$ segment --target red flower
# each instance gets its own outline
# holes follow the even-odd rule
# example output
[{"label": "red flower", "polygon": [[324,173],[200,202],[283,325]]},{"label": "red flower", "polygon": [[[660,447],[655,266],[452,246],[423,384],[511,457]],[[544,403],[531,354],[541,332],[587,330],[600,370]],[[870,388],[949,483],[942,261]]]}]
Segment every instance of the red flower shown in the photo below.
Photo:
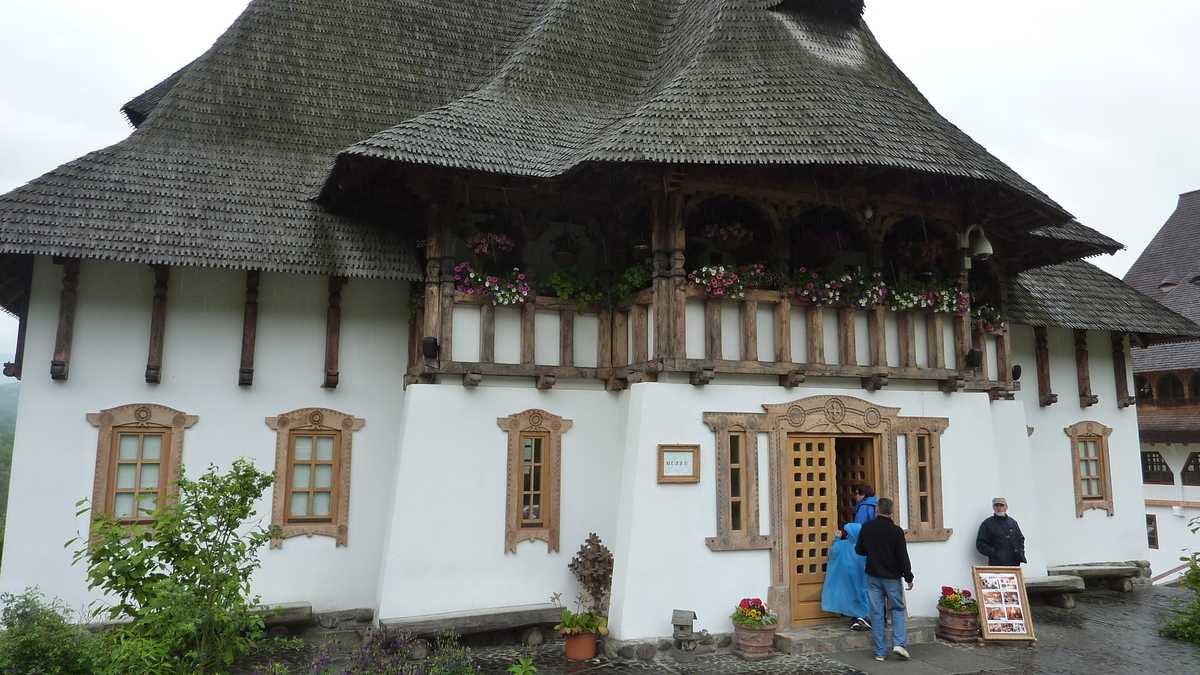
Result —
[{"label": "red flower", "polygon": [[965,589],[961,591],[961,595],[965,598],[971,598],[971,594],[967,589],[966,591]]},{"label": "red flower", "polygon": [[941,588],[942,596],[947,597],[954,594],[954,589],[949,586],[944,586]]}]

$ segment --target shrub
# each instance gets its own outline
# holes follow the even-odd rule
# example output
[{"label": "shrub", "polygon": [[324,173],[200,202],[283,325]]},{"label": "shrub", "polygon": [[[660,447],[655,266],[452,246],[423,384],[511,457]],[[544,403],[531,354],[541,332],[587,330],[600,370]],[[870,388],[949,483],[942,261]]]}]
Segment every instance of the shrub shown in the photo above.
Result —
[{"label": "shrub", "polygon": [[[448,631],[439,637],[424,660],[416,658],[414,646],[423,642],[403,633],[392,633],[380,630],[370,633],[365,641],[352,651],[339,656],[337,645],[332,642],[326,643],[313,657],[306,672],[316,675],[473,675],[477,672],[468,649],[460,645],[457,634]],[[340,661],[341,665],[335,665],[335,661]]]},{"label": "shrub", "polygon": [[95,644],[98,640],[85,629],[68,620],[70,613],[62,601],[48,601],[37,589],[26,589],[22,594],[0,594],[0,604],[4,605],[0,613],[0,673],[28,673],[87,674],[95,671],[93,655],[97,653]]},{"label": "shrub", "polygon": [[254,505],[274,478],[257,470],[248,460],[237,460],[226,474],[219,474],[214,467],[194,481],[179,474],[177,499],[167,501],[151,514],[149,525],[126,525],[101,515],[93,524],[90,546],[85,543],[75,554],[75,561],[86,563],[89,587],[117,600],[110,608],[95,607],[93,616],[105,614],[111,619],[128,618],[131,622],[119,631],[116,641],[121,659],[149,664],[166,655],[172,669],[188,672],[219,672],[227,668],[261,636],[263,616],[255,611],[259,600],[250,594],[250,576],[259,566],[259,549],[270,540],[271,531],[260,527],[244,528],[245,521],[255,515]]},{"label": "shrub", "polygon": [[594,613],[603,615],[607,614],[608,598],[611,588],[613,572],[613,554],[602,542],[596,533],[590,533],[584,544],[570,562],[568,566],[577,579],[583,592],[588,610]]},{"label": "shrub", "polygon": [[[1180,559],[1187,564],[1187,570],[1181,579],[1182,586],[1192,592],[1192,596],[1181,602],[1174,610],[1174,616],[1159,632],[1165,637],[1200,644],[1200,553],[1193,553]],[[1193,518],[1189,523],[1189,528],[1194,534],[1200,531],[1200,518]]]}]

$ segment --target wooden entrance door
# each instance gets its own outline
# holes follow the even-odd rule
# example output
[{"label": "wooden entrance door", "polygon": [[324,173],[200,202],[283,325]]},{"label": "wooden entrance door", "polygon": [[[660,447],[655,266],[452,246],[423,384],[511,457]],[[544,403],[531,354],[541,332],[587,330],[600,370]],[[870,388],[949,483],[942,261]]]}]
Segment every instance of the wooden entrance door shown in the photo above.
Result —
[{"label": "wooden entrance door", "polygon": [[853,521],[857,505],[853,500],[852,490],[855,485],[869,484],[878,491],[876,464],[875,437],[839,437],[835,440],[836,454],[838,517],[841,524]]},{"label": "wooden entrance door", "polygon": [[786,514],[790,565],[791,615],[794,623],[833,616],[821,611],[820,602],[830,548],[838,531],[836,481],[836,457],[833,438],[790,434],[785,458],[787,494]]}]

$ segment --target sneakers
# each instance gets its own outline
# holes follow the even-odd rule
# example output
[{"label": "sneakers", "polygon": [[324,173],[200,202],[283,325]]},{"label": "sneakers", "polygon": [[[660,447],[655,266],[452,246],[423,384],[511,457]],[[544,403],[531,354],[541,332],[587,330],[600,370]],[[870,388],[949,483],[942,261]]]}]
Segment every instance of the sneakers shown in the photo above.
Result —
[{"label": "sneakers", "polygon": [[874,660],[882,662],[885,661],[886,656],[874,656]]},{"label": "sneakers", "polygon": [[904,646],[897,645],[893,647],[892,652],[899,657],[905,661],[910,660],[911,656]]},{"label": "sneakers", "polygon": [[871,625],[865,618],[857,617],[852,623],[850,627],[851,631],[871,631]]}]

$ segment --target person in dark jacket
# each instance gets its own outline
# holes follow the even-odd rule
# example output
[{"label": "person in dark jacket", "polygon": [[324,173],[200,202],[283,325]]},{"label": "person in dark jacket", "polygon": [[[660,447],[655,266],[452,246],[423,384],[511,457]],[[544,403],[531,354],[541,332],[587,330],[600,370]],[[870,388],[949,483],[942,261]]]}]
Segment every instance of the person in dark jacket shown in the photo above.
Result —
[{"label": "person in dark jacket", "polygon": [[870,484],[860,484],[854,485],[852,489],[852,495],[856,505],[854,522],[861,524],[865,524],[876,518],[877,506],[877,500],[874,490]]},{"label": "person in dark jacket", "polygon": [[1026,562],[1024,537],[1017,522],[1007,514],[1007,500],[1002,497],[993,498],[993,509],[994,515],[984,520],[979,527],[976,544],[977,550],[988,559],[988,564],[992,566],[1017,566]]},{"label": "person in dark jacket", "polygon": [[900,579],[904,579],[908,590],[912,590],[914,576],[912,572],[903,530],[892,521],[893,503],[891,499],[883,498],[878,500],[877,517],[862,527],[855,550],[860,555],[866,556],[866,565],[871,627],[875,660],[882,661],[886,658],[887,646],[885,639],[885,606],[890,603],[894,646],[891,652],[906,661],[911,656],[906,648],[905,601]]}]

